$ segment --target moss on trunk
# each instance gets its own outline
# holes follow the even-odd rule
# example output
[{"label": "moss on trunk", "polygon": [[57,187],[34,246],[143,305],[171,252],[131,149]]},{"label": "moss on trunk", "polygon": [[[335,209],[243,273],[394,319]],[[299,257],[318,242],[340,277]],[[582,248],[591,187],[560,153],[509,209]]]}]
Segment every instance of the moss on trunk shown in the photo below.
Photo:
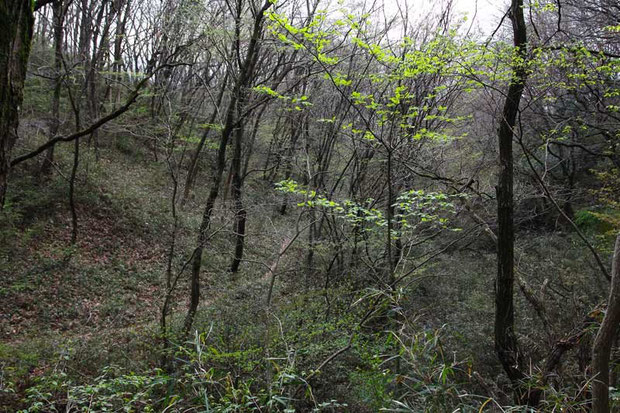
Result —
[{"label": "moss on trunk", "polygon": [[17,129],[19,121],[19,108],[22,102],[24,83],[30,50],[34,18],[33,13],[33,2],[29,0],[5,0],[0,5],[0,32],[0,206],[4,203],[10,160],[12,149],[17,139]]}]

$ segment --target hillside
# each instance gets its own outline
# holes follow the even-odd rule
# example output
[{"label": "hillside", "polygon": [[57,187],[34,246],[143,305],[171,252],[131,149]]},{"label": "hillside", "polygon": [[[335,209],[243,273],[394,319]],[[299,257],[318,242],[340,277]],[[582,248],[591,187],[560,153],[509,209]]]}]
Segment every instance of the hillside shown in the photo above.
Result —
[{"label": "hillside", "polygon": [[[220,1],[60,0],[31,2],[8,0],[0,8],[7,35],[0,39],[0,136],[0,412],[484,412],[612,412],[619,408],[620,331],[620,150],[618,128],[620,48],[615,2],[608,0],[506,1],[504,18],[491,23],[491,10],[463,17],[467,2],[399,5],[249,0]],[[479,27],[498,27],[488,34]]]}]

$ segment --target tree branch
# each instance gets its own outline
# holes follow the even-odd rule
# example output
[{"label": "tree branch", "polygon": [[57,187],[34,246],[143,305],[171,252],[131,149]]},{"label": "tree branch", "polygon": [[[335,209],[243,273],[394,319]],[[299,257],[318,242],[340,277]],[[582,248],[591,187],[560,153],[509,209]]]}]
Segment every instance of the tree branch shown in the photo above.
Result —
[{"label": "tree branch", "polygon": [[69,142],[86,135],[90,134],[108,122],[118,117],[127,111],[140,95],[140,91],[144,86],[152,77],[158,71],[165,67],[176,66],[173,64],[163,64],[155,69],[140,81],[122,106],[107,115],[102,117],[86,128],[72,134],[64,136],[56,136],[34,150],[28,153],[19,156],[12,160],[10,164],[13,167],[23,162],[36,156],[60,142]]}]

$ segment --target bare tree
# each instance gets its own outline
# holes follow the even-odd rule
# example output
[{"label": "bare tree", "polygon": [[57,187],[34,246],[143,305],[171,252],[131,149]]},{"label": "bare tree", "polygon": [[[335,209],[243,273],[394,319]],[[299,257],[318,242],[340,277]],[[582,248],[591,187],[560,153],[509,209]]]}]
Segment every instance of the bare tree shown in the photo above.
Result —
[{"label": "bare tree", "polygon": [[498,231],[497,255],[498,269],[495,291],[495,347],[500,361],[514,387],[516,398],[519,402],[526,402],[532,406],[538,402],[532,399],[533,395],[524,388],[526,376],[522,371],[523,361],[518,345],[514,324],[514,228],[513,217],[514,211],[513,188],[513,139],[517,116],[527,74],[525,64],[527,53],[527,31],[524,17],[522,0],[512,0],[508,16],[512,22],[514,45],[520,58],[513,63],[513,76],[507,92],[498,133],[500,172],[497,189]]},{"label": "bare tree", "polygon": [[[245,55],[240,63],[228,106],[224,125],[221,136],[209,194],[207,199],[198,233],[197,245],[193,254],[190,296],[190,301],[184,324],[184,336],[188,337],[200,299],[200,275],[202,264],[203,252],[206,245],[214,207],[219,194],[223,175],[226,165],[226,149],[230,137],[243,120],[234,116],[245,111],[244,100],[245,90],[252,78],[256,66],[259,49],[259,43],[263,30],[264,14],[273,3],[268,0],[260,6],[252,5],[253,20],[249,43]],[[237,0],[237,11],[236,20],[238,25],[242,16],[242,0]],[[238,46],[240,41],[237,36],[236,41]]]}]

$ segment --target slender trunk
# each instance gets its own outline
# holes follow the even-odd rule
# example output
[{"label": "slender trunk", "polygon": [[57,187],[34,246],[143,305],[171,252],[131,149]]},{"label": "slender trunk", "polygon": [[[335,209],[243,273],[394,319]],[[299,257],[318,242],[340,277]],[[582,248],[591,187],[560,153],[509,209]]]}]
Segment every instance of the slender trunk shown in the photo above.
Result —
[{"label": "slender trunk", "polygon": [[205,130],[197,147],[193,154],[188,168],[188,172],[184,188],[183,196],[181,202],[181,206],[184,206],[190,196],[191,191],[194,184],[198,168],[198,161],[207,139],[208,138],[211,127],[215,121],[218,113],[218,109],[222,102],[228,79],[228,73],[224,79],[214,108],[209,120],[207,129]]},{"label": "slender trunk", "polygon": [[222,177],[225,167],[225,153],[230,131],[223,133],[218,151],[218,159],[215,172],[213,176],[211,187],[204,211],[198,235],[197,244],[192,260],[192,270],[190,292],[190,302],[187,314],[184,323],[184,337],[188,337],[200,299],[200,274],[202,263],[203,252],[207,242],[213,209],[219,193]]},{"label": "slender trunk", "polygon": [[253,153],[254,145],[258,133],[260,122],[264,113],[268,106],[264,105],[256,117],[253,125],[251,138],[247,146],[247,148],[241,173],[242,180],[244,180],[248,172],[250,161]]},{"label": "slender trunk", "polygon": [[234,256],[230,268],[231,273],[236,273],[243,257],[245,234],[246,219],[247,213],[243,205],[242,198],[242,190],[243,180],[241,174],[241,164],[242,148],[244,127],[242,122],[237,128],[235,135],[234,152],[232,163],[233,176],[232,179],[232,195],[234,204],[235,216],[234,230],[235,236],[235,247]]},{"label": "slender trunk", "polygon": [[[62,83],[62,75],[61,77],[62,63],[63,33],[63,25],[64,17],[62,0],[56,0],[53,4],[54,43],[54,77],[52,81],[53,92],[52,99],[52,118],[49,133],[50,139],[55,137],[58,133],[60,124],[60,114],[59,110],[60,102],[60,95]],[[46,151],[46,155],[42,165],[41,173],[46,176],[51,171],[51,167],[54,161],[54,146],[52,146]]]},{"label": "slender trunk", "polygon": [[[99,117],[99,108],[97,96],[98,89],[97,84],[100,66],[103,59],[103,52],[108,49],[107,41],[110,27],[110,23],[113,13],[106,14],[105,1],[100,7],[96,20],[92,23],[95,30],[91,29],[93,46],[92,55],[86,67],[87,69],[85,89],[87,102],[86,106],[88,111],[88,120],[90,124]],[[95,129],[88,138],[88,144],[93,146],[96,161],[99,161],[99,130]],[[103,29],[99,28],[103,25]]]},{"label": "slender trunk", "polygon": [[[280,146],[278,141],[279,139],[281,128],[285,126],[285,122],[281,121],[285,118],[282,116],[277,116],[275,127],[274,127],[265,158],[265,161],[263,167],[263,175],[262,179],[265,181],[272,181],[278,172],[280,160],[278,159],[282,157],[280,157],[275,154],[277,148]],[[274,167],[270,167],[272,156],[276,158]]]},{"label": "slender trunk", "polygon": [[121,100],[122,88],[120,87],[120,83],[123,79],[122,71],[124,66],[123,61],[122,46],[126,30],[127,22],[131,9],[131,0],[127,0],[125,3],[125,10],[122,18],[117,26],[114,41],[113,64],[112,66],[113,76],[118,84],[114,86],[111,96],[114,108],[121,104]]},{"label": "slender trunk", "polygon": [[188,337],[200,299],[200,274],[202,263],[202,258],[204,249],[208,240],[208,230],[209,230],[214,206],[219,194],[222,178],[226,165],[226,150],[229,140],[234,128],[234,116],[236,111],[237,101],[236,96],[238,96],[240,85],[237,84],[227,111],[226,122],[222,133],[217,155],[217,159],[212,178],[211,187],[205,207],[198,234],[197,245],[192,260],[192,270],[190,292],[190,302],[184,323],[184,337]]},{"label": "slender trunk", "polygon": [[389,285],[393,288],[397,287],[394,285],[395,277],[395,268],[394,264],[392,239],[393,235],[393,217],[394,209],[393,207],[394,199],[392,180],[392,149],[388,147],[387,162],[387,174],[386,174],[388,194],[386,214],[387,225],[386,244],[386,252],[388,264],[387,269],[389,272],[387,280],[388,280]]},{"label": "slender trunk", "polygon": [[606,313],[600,328],[595,339],[592,352],[592,372],[593,376],[592,387],[592,409],[593,413],[610,413],[609,394],[610,381],[609,368],[611,351],[620,323],[620,233],[616,240],[612,266],[612,277],[610,291]]},{"label": "slender trunk", "polygon": [[[244,128],[243,123],[238,126],[235,141],[233,164],[232,193],[235,211],[235,222],[234,231],[236,239],[234,257],[231,264],[230,271],[236,273],[243,258],[244,248],[246,233],[246,225],[247,213],[242,201],[242,192],[245,176],[246,175],[252,152],[253,143],[256,137],[261,118],[265,110],[265,105],[258,114],[254,123],[250,142],[248,146],[245,161],[243,167],[241,166]],[[238,112],[238,117],[242,115]]]},{"label": "slender trunk", "polygon": [[75,182],[78,168],[79,164],[79,150],[80,140],[78,137],[74,142],[74,150],[73,165],[70,178],[69,187],[69,201],[72,220],[71,245],[75,245],[76,244],[78,232],[78,219],[75,202]]},{"label": "slender trunk", "polygon": [[240,124],[241,119],[234,120],[235,113],[242,113],[244,108],[238,108],[239,99],[243,90],[247,86],[253,75],[256,63],[256,58],[259,48],[259,39],[262,33],[262,25],[264,17],[264,13],[272,4],[270,0],[266,0],[255,16],[252,35],[245,58],[239,68],[239,76],[235,84],[227,112],[226,119],[219,148],[215,172],[213,176],[211,189],[208,197],[199,231],[196,250],[193,257],[191,283],[190,302],[184,323],[184,337],[188,337],[200,299],[200,274],[203,251],[207,241],[213,208],[219,193],[222,177],[225,167],[225,153],[229,138],[234,128]]},{"label": "slender trunk", "polygon": [[315,234],[317,232],[316,217],[316,211],[314,208],[310,208],[309,212],[309,216],[310,224],[308,232],[308,249],[306,257],[306,272],[305,287],[308,288],[310,275],[314,273],[314,265],[315,243],[316,243]]},{"label": "slender trunk", "polygon": [[[94,65],[96,64],[93,61],[93,68],[91,71],[91,75],[89,75],[88,88],[88,97],[87,95],[88,102],[87,106],[89,114],[89,122],[91,123],[99,117],[97,101],[97,95],[96,76],[97,70]],[[99,161],[99,130],[95,129],[89,137],[89,143],[92,143],[96,161]]]},{"label": "slender trunk", "polygon": [[[80,137],[74,140],[74,151],[73,164],[69,181],[69,204],[71,215],[72,224],[71,239],[71,245],[75,245],[77,241],[78,229],[78,219],[75,201],[75,184],[79,162]],[[69,98],[74,113],[75,121],[75,130],[77,131],[81,130],[81,116],[79,107],[79,103],[74,100],[71,92],[69,89]]]},{"label": "slender trunk", "polygon": [[39,37],[42,48],[45,48],[47,40],[48,24],[48,17],[46,12],[45,10],[41,12],[43,14],[44,18],[40,19],[39,20],[36,25],[37,29],[33,31],[35,31],[37,36]]},{"label": "slender trunk", "polygon": [[[284,179],[290,179],[292,174],[293,158],[295,151],[298,139],[300,132],[301,124],[297,120],[299,119],[290,119],[291,127],[291,136],[288,150],[284,156],[285,168],[284,175]],[[285,197],[280,208],[280,214],[285,216],[288,203],[287,197]]]},{"label": "slender trunk", "polygon": [[178,190],[178,179],[170,160],[171,155],[169,155],[168,162],[170,174],[173,185],[172,193],[170,202],[173,221],[166,267],[166,293],[161,311],[160,324],[162,339],[162,352],[161,365],[164,370],[169,370],[170,366],[170,357],[169,353],[170,347],[170,340],[167,322],[167,317],[170,311],[170,303],[178,278],[173,280],[172,270],[174,257],[176,249],[176,242],[178,230],[178,222],[176,206]]},{"label": "slender trunk", "polygon": [[513,28],[515,47],[520,60],[513,63],[513,77],[508,88],[498,132],[500,170],[497,190],[498,218],[498,238],[497,253],[498,269],[495,290],[495,348],[499,359],[514,388],[516,400],[520,403],[537,404],[524,386],[523,380],[527,377],[522,370],[522,358],[519,352],[518,343],[514,328],[514,307],[513,300],[514,278],[514,239],[513,216],[513,156],[512,145],[514,129],[526,78],[526,73],[524,63],[527,51],[526,27],[523,12],[523,0],[513,0],[509,13]]}]

